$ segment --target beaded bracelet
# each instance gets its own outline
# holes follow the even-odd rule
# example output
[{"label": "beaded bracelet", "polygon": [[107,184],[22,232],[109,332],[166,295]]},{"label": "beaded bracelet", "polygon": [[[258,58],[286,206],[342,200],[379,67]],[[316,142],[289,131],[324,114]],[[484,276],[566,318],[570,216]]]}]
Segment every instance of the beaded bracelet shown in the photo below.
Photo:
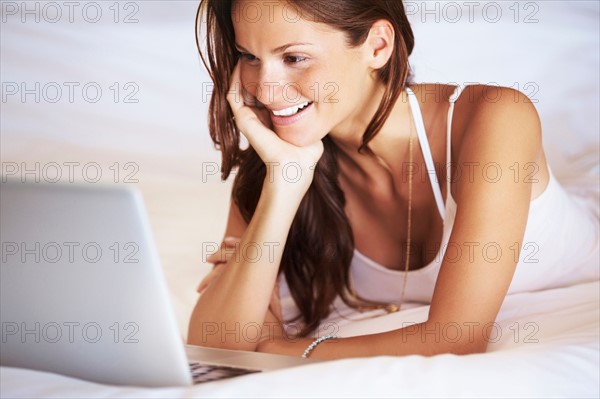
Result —
[{"label": "beaded bracelet", "polygon": [[328,334],[317,339],[309,345],[302,355],[302,358],[308,358],[309,355],[314,348],[319,344],[324,341],[337,338],[337,337],[331,334]]}]

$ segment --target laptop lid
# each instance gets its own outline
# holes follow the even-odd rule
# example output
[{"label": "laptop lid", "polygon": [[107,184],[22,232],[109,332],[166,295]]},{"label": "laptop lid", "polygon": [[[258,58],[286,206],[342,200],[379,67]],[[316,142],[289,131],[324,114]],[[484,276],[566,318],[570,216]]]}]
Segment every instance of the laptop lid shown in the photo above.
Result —
[{"label": "laptop lid", "polygon": [[0,184],[0,210],[1,258],[0,277],[1,319],[0,365],[43,370],[104,383],[151,386],[188,385],[191,379],[182,339],[178,330],[162,271],[152,238],[141,195],[132,187],[70,184],[35,183],[29,184],[9,180]]}]

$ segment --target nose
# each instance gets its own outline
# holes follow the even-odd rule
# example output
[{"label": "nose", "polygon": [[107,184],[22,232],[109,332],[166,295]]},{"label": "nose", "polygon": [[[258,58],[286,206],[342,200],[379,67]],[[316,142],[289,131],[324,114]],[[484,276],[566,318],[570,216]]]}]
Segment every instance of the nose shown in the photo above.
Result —
[{"label": "nose", "polygon": [[255,96],[259,102],[266,106],[271,106],[283,102],[282,97],[283,90],[286,85],[286,78],[284,72],[278,66],[269,64],[264,64],[260,66],[257,76],[256,87],[256,92]]}]

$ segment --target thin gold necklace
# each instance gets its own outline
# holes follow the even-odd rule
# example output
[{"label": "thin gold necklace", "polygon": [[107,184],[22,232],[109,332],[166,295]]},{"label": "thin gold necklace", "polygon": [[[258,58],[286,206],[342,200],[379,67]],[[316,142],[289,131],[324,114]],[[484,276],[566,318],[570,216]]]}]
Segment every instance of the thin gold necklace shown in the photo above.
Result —
[{"label": "thin gold necklace", "polygon": [[[404,270],[404,278],[399,303],[398,305],[392,304],[385,305],[383,308],[389,313],[400,311],[403,303],[407,284],[410,261],[411,247],[412,212],[412,192],[413,184],[412,173],[409,173],[408,180],[408,199],[407,222],[406,256]],[[409,165],[413,166],[413,130],[411,125],[409,136]]]},{"label": "thin gold necklace", "polygon": [[[406,255],[404,274],[403,285],[400,298],[400,303],[398,309],[399,310],[403,303],[406,287],[407,283],[410,259],[411,247],[412,210],[412,173],[409,173],[408,197],[407,226],[407,237],[406,246],[407,244]],[[409,165],[413,166],[413,130],[411,126],[409,137]]]},{"label": "thin gold necklace", "polygon": [[[412,173],[409,173],[408,180],[408,200],[407,221],[406,260],[405,260],[403,284],[401,292],[399,304],[397,305],[393,303],[377,305],[376,308],[383,309],[388,313],[396,312],[400,310],[404,300],[410,262],[411,246],[412,211],[412,190],[413,182]],[[411,123],[409,130],[409,165],[413,166],[413,127]],[[354,288],[352,282],[349,288],[354,298],[359,297]],[[357,306],[357,310],[362,311],[367,309],[370,307]]]}]

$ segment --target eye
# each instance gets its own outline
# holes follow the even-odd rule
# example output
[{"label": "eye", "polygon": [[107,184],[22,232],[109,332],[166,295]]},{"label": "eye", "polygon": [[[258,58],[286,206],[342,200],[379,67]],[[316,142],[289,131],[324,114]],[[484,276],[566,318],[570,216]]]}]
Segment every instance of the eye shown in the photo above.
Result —
[{"label": "eye", "polygon": [[285,61],[293,64],[302,62],[308,59],[307,58],[307,57],[298,56],[288,55],[289,56],[285,56]]},{"label": "eye", "polygon": [[256,57],[251,54],[247,53],[239,52],[238,50],[238,58],[242,58],[248,61],[256,61],[257,59]]}]

